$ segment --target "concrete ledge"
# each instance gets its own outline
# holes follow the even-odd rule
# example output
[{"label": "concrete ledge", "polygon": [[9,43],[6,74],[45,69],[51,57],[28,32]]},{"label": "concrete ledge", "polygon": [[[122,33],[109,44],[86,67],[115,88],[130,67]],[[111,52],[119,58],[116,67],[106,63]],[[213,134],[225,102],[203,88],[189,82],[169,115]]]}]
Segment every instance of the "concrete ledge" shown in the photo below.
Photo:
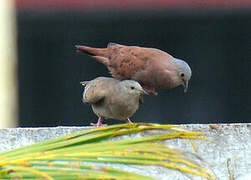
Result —
[{"label": "concrete ledge", "polygon": [[[251,124],[219,124],[215,125],[201,124],[193,124],[189,125],[181,125],[180,127],[188,130],[205,132],[210,141],[203,141],[197,140],[193,142],[198,146],[198,150],[196,153],[188,140],[180,139],[168,140],[166,143],[187,151],[195,153],[202,157],[204,161],[206,161],[209,167],[215,174],[219,180],[247,180],[251,179]],[[93,127],[53,127],[49,128],[18,128],[0,129],[0,151],[2,151],[49,139],[70,134],[76,132],[90,129]],[[135,166],[111,165],[111,166],[142,174],[151,176],[157,179],[170,179],[175,180],[182,179],[186,180],[191,178],[194,179],[204,179],[196,176],[186,176],[177,171],[169,170],[159,167],[151,167],[150,170],[144,167]]]}]

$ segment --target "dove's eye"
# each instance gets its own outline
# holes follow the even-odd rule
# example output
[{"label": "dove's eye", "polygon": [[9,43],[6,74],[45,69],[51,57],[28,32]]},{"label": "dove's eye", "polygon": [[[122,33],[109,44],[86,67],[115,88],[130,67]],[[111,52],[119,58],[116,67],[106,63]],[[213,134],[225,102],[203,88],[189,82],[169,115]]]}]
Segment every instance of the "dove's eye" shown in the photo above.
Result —
[{"label": "dove's eye", "polygon": [[136,88],[132,86],[130,87],[132,90]]},{"label": "dove's eye", "polygon": [[184,77],[184,73],[181,73],[180,76],[183,77]]}]

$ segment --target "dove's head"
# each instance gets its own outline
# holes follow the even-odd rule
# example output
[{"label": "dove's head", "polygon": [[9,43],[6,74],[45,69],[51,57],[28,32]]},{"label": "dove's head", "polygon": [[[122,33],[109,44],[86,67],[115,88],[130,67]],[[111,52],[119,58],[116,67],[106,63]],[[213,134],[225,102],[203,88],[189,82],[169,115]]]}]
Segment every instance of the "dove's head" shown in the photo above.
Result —
[{"label": "dove's head", "polygon": [[119,84],[121,88],[121,90],[122,90],[129,94],[135,95],[148,94],[137,81],[131,80],[124,80],[119,83]]},{"label": "dove's head", "polygon": [[191,69],[188,64],[184,61],[180,59],[174,58],[174,59],[176,66],[176,70],[178,78],[180,83],[184,88],[184,92],[187,92],[189,80],[190,80],[192,74]]}]

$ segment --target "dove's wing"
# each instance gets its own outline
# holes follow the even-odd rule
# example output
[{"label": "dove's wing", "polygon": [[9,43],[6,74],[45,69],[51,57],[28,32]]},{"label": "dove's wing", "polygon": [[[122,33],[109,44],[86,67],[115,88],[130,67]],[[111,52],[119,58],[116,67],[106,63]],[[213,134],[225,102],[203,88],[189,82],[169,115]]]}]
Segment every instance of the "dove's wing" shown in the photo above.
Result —
[{"label": "dove's wing", "polygon": [[99,92],[98,95],[96,91],[94,91],[87,89],[86,88],[88,88],[88,86],[85,88],[84,94],[83,95],[83,99],[85,103],[95,104],[99,102],[99,101],[103,101],[105,97],[103,94],[104,93]]},{"label": "dove's wing", "polygon": [[101,77],[100,77],[86,83],[85,89],[83,94],[83,98],[84,102],[92,104],[96,104],[102,101],[112,93],[112,91],[110,91],[110,87],[114,86],[114,85],[119,81],[111,78]]},{"label": "dove's wing", "polygon": [[[153,85],[155,80],[152,76],[154,71],[159,71],[163,69],[162,64],[163,66],[162,60],[164,59],[173,58],[170,55],[160,50],[152,48],[144,48],[136,46],[126,46],[117,44],[113,44],[108,46],[106,56],[110,59],[109,62],[108,68],[113,77],[120,80],[131,79],[138,81],[141,85],[148,84]],[[156,68],[155,64],[157,64],[159,69],[154,70]],[[168,65],[168,62],[163,65]],[[164,67],[167,68],[169,67]]]}]

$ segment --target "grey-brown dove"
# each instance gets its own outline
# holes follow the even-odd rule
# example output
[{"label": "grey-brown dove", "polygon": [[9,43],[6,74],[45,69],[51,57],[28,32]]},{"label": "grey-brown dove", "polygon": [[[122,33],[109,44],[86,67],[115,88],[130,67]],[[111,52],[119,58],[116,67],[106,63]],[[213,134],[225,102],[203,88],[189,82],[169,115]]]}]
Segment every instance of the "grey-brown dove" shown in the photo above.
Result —
[{"label": "grey-brown dove", "polygon": [[137,110],[139,106],[143,99],[143,94],[148,94],[143,89],[139,83],[133,80],[126,80],[120,81],[116,79],[112,78],[104,77],[99,77],[95,79],[90,81],[86,81],[80,82],[85,88],[83,95],[83,102],[90,103],[94,112],[99,118],[96,124],[91,123],[91,125],[99,127],[103,125],[102,122],[105,119],[115,119],[125,121],[131,124],[130,118]]},{"label": "grey-brown dove", "polygon": [[89,55],[98,61],[106,65],[110,72],[113,77],[120,80],[131,79],[139,82],[146,91],[157,95],[155,88],[167,89],[174,88],[181,85],[184,86],[184,92],[186,92],[188,87],[188,83],[191,77],[191,70],[189,66],[185,61],[175,58],[167,53],[161,50],[153,48],[149,48],[134,46],[127,46],[113,43],[109,43],[106,48],[94,48],[86,46],[81,46],[77,45],[76,47],[78,51],[83,52]]}]

